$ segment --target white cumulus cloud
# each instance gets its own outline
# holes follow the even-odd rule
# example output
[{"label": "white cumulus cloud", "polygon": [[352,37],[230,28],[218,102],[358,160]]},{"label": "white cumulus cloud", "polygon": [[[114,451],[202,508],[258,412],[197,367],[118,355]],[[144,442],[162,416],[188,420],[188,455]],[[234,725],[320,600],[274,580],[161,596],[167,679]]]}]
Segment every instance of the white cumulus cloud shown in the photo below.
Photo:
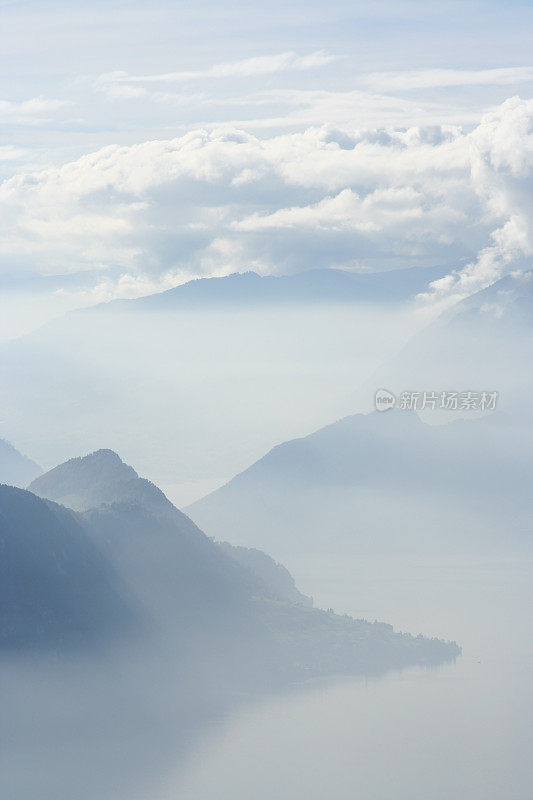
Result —
[{"label": "white cumulus cloud", "polygon": [[[533,101],[511,100],[481,119],[471,132],[452,126],[367,129],[344,125],[312,126],[300,132],[263,137],[239,129],[195,130],[176,138],[125,146],[111,145],[63,165],[16,175],[0,184],[0,269],[10,273],[15,269],[57,274],[101,270],[100,296],[133,294],[147,286],[165,286],[191,276],[254,268],[262,272],[284,272],[315,267],[361,265],[373,268],[433,264],[449,266],[449,277],[432,287],[425,299],[431,302],[448,302],[483,287],[533,253],[532,225],[533,193]],[[113,284],[106,274],[129,276]]]},{"label": "white cumulus cloud", "polygon": [[463,269],[454,271],[446,278],[432,284],[431,289],[422,299],[433,301],[440,301],[447,304],[463,298],[486,287],[522,261],[533,255],[533,101],[523,101],[517,98],[507,100],[498,110],[485,116],[468,138],[470,153],[472,185],[490,216],[502,223],[491,231],[487,245],[481,249],[477,257]]}]

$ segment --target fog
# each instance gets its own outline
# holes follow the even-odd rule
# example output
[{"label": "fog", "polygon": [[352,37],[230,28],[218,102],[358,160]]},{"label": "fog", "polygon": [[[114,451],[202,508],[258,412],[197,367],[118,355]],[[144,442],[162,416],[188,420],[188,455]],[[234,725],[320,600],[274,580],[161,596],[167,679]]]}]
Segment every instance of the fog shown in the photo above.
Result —
[{"label": "fog", "polygon": [[[135,307],[109,306],[72,314],[1,348],[1,394],[9,439],[46,468],[101,447],[114,449],[142,475],[160,485],[206,534],[205,538],[150,485],[134,476],[134,492],[119,469],[116,486],[103,468],[114,455],[97,455],[93,480],[109,494],[86,504],[58,482],[57,494],[41,495],[85,511],[78,518],[117,573],[120,595],[136,619],[132,631],[92,647],[1,655],[0,666],[3,699],[0,795],[21,800],[272,800],[389,800],[527,800],[531,784],[532,649],[530,631],[533,568],[531,544],[532,438],[529,371],[532,337],[526,312],[487,316],[486,298],[447,314],[429,328],[417,306],[317,304],[152,312]],[[357,641],[347,668],[343,648],[346,619],[329,611],[308,622],[306,605],[281,606],[247,573],[229,565],[230,547],[217,554],[214,540],[258,548],[283,563],[315,606],[355,618]],[[405,392],[497,391],[497,406],[490,410],[403,409],[399,397]],[[378,387],[394,392],[397,407],[384,413],[371,409]],[[460,643],[462,654],[440,651],[431,636]],[[427,644],[426,660],[401,649]],[[376,619],[414,637],[398,639]]]},{"label": "fog", "polygon": [[[382,582],[374,579],[347,590],[352,596],[366,593],[366,603],[378,584],[381,603],[388,596],[386,614],[412,620],[426,615],[461,632],[461,640],[469,643],[457,664],[435,671],[411,671],[380,680],[332,682],[238,713],[187,759],[184,778],[176,772],[176,785],[160,797],[192,800],[240,800],[251,796],[263,800],[274,796],[284,800],[319,800],[326,795],[345,800],[356,797],[362,800],[426,798],[433,800],[461,797],[477,800],[527,797],[532,783],[528,754],[531,748],[530,721],[533,697],[530,670],[532,652],[529,638],[523,636],[529,625],[525,604],[531,603],[531,569],[524,575],[524,567],[469,564],[407,568],[397,563]],[[502,589],[508,581],[516,585],[511,591]],[[361,578],[361,572],[355,569],[350,579]],[[405,588],[412,581],[416,591]]]},{"label": "fog", "polygon": [[393,355],[424,322],[404,309],[327,305],[213,309],[209,311],[141,312],[104,307],[72,314],[0,348],[1,402],[5,419],[3,434],[47,469],[68,458],[109,446],[162,487],[179,506],[189,503],[225,482],[281,441],[305,434],[353,410],[351,395],[361,379],[371,374],[383,360]]},{"label": "fog", "polygon": [[499,411],[482,419],[458,420],[440,426],[424,424],[414,412],[395,409],[384,413],[351,416],[306,437],[282,444],[217,491],[187,508],[187,512],[209,534],[250,546],[263,547],[294,569],[300,559],[308,554],[358,556],[416,553],[449,555],[531,553],[531,430],[527,422]]},{"label": "fog", "polygon": [[348,800],[356,796],[362,800],[426,798],[433,800],[461,797],[477,800],[527,797],[531,786],[531,768],[528,755],[532,744],[530,726],[533,698],[530,625],[532,559],[411,559],[319,559],[301,568],[315,588],[318,602],[371,617],[376,614],[393,620],[398,627],[439,631],[458,636],[464,644],[463,656],[455,664],[432,670],[411,670],[377,679],[320,682],[307,688],[245,709],[217,724],[212,734],[187,756],[157,800],[180,798],[190,800],[243,800],[251,796],[263,800],[274,796],[283,800],[319,800],[325,796]]},{"label": "fog", "polygon": [[401,628],[458,636],[464,644],[463,656],[451,666],[394,672],[382,677],[314,680],[265,696],[239,691],[237,679],[232,690],[212,678],[218,674],[217,663],[177,671],[175,657],[164,647],[120,648],[71,659],[2,659],[2,748],[0,788],[3,796],[49,800],[98,797],[167,800],[241,800],[247,799],[318,800],[327,794],[343,800],[356,796],[366,800],[383,797],[443,799],[460,795],[475,800],[528,797],[531,775],[528,753],[531,745],[530,719],[533,694],[530,665],[533,654],[529,635],[532,560],[384,559],[353,560],[309,559],[300,570],[315,591],[317,602],[359,615],[384,617]]},{"label": "fog", "polygon": [[229,706],[229,697],[198,676],[198,666],[177,670],[176,661],[159,649],[155,654],[146,647],[120,653],[92,654],[82,659],[3,660],[0,669],[2,681],[2,747],[0,787],[3,796],[27,799],[38,797],[44,799],[149,797],[170,768],[174,768],[187,749],[191,747],[211,719]]},{"label": "fog", "polygon": [[311,0],[252,2],[0,0],[2,31],[0,178],[0,800],[533,800],[533,490],[533,86],[531,1]]}]

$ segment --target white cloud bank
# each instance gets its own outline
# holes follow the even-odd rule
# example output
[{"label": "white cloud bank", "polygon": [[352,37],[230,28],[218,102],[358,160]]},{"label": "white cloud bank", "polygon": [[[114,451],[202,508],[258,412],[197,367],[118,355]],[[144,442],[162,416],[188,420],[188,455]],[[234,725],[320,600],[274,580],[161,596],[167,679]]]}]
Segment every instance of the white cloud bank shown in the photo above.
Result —
[{"label": "white cloud bank", "polygon": [[432,301],[443,301],[447,304],[463,298],[486,287],[519,264],[533,255],[533,101],[523,101],[513,98],[504,103],[498,110],[486,116],[469,137],[472,184],[487,210],[487,215],[500,221],[499,225],[491,231],[490,241],[464,269],[455,271],[445,278],[432,284],[424,299]]},{"label": "white cloud bank", "polygon": [[[430,302],[450,301],[480,289],[533,253],[533,102],[513,98],[482,119],[470,133],[448,126],[399,130],[361,130],[324,126],[263,139],[238,130],[193,131],[179,138],[127,146],[109,146],[64,165],[9,178],[0,187],[0,269],[10,273],[15,269],[57,274],[102,269],[99,296],[125,296],[145,287],[166,286],[194,275],[219,274],[246,269],[277,273],[320,266],[403,266],[438,263],[450,266],[450,277],[434,285],[426,297]],[[105,271],[123,274],[117,285],[110,284]],[[452,271],[466,261],[465,269]]]}]

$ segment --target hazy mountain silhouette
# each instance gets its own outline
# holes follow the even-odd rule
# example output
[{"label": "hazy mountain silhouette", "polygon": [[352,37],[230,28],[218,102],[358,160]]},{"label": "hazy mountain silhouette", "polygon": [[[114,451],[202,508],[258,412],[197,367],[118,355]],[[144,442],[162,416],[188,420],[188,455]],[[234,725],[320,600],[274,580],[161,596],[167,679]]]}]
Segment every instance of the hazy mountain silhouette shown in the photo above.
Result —
[{"label": "hazy mountain silhouette", "polygon": [[80,511],[119,501],[133,500],[141,505],[160,509],[168,509],[173,508],[163,493],[153,483],[139,477],[133,468],[125,464],[116,453],[108,449],[102,449],[84,457],[73,458],[38,477],[28,488],[36,494]]},{"label": "hazy mountain silhouette", "polygon": [[314,605],[311,598],[301,593],[297,588],[293,577],[286,567],[277,562],[260,549],[232,545],[226,542],[216,542],[217,546],[225,553],[257,577],[277,594],[279,598],[288,602],[310,606]]},{"label": "hazy mountain silhouette", "polygon": [[53,647],[69,644],[85,644],[101,640],[104,635],[120,635],[131,623],[130,613],[119,593],[120,581],[107,559],[101,554],[83,526],[73,513],[57,505],[46,502],[27,491],[2,484],[0,488],[0,639],[0,648]]},{"label": "hazy mountain silhouette", "polygon": [[432,323],[411,339],[395,357],[380,367],[353,396],[354,403],[364,408],[371,407],[375,390],[383,386],[398,394],[405,390],[431,391],[444,390],[498,391],[501,396],[500,408],[517,415],[522,421],[531,417],[532,405],[527,399],[533,387],[533,381],[528,365],[533,361],[533,272],[510,274],[481,291],[450,307]]},{"label": "hazy mountain silhouette", "polygon": [[250,273],[193,281],[166,292],[132,301],[117,301],[71,312],[18,339],[0,344],[0,404],[6,432],[14,441],[32,442],[32,451],[41,463],[59,463],[88,447],[95,450],[104,442],[136,463],[145,463],[153,478],[181,506],[236,474],[277,442],[302,434],[350,411],[349,397],[359,382],[394,352],[414,328],[409,302],[439,271],[432,268],[359,275],[339,270],[318,270],[291,276],[263,277]]},{"label": "hazy mountain silhouette", "polygon": [[517,272],[507,275],[480,291],[459,302],[442,315],[442,321],[458,320],[466,317],[475,318],[477,322],[506,318],[507,322],[515,322],[522,321],[529,325],[533,324],[533,270],[524,272]]},{"label": "hazy mountain silhouette", "polygon": [[416,294],[425,290],[430,282],[447,274],[443,267],[425,268],[415,268],[372,273],[356,273],[335,269],[319,269],[300,272],[293,275],[271,276],[261,276],[254,272],[236,273],[224,277],[196,279],[163,292],[132,300],[116,300],[104,305],[110,310],[118,307],[156,311],[233,306],[249,306],[291,303],[380,303],[405,302],[414,298]]},{"label": "hazy mountain silhouette", "polygon": [[[138,555],[139,563],[146,563],[150,555],[148,551],[156,540],[158,545],[157,560],[161,558],[163,546],[169,548],[167,562],[180,570],[180,580],[174,570],[171,579],[173,591],[178,587],[194,593],[198,590],[202,596],[215,588],[227,572],[226,588],[230,594],[241,584],[245,587],[245,596],[251,591],[277,599],[289,600],[291,595],[300,602],[305,598],[297,592],[290,574],[266,555],[257,551],[248,553],[224,544],[211,542],[188,517],[171,504],[160,489],[146,479],[140,478],[133,468],[127,465],[112,450],[100,450],[86,456],[72,459],[45,473],[32,483],[30,489],[40,496],[66,505],[76,510],[90,512],[83,516],[94,534],[98,530],[99,543],[112,550],[126,550],[131,554],[134,542],[142,549]],[[199,580],[198,570],[204,573],[203,581]],[[193,606],[197,607],[199,597],[195,597]],[[235,568],[235,562],[245,568]]]},{"label": "hazy mountain silhouette", "polygon": [[377,552],[487,548],[508,545],[529,547],[531,543],[529,520],[531,512],[529,487],[533,478],[529,439],[522,434],[521,442],[509,450],[509,431],[505,415],[474,421],[457,420],[447,425],[431,426],[424,424],[414,412],[396,410],[348,417],[303,438],[281,444],[226,485],[185,509],[210,535],[249,546],[265,548],[281,559],[289,555],[352,548],[357,552]]},{"label": "hazy mountain silhouette", "polygon": [[[226,652],[221,669],[236,672],[232,648],[246,646],[248,674],[261,674],[268,682],[301,671],[319,674],[329,672],[378,671],[410,663],[428,663],[451,657],[459,651],[455,645],[397,634],[390,627],[338,616],[301,604],[309,600],[298,593],[290,576],[278,565],[273,565],[264,554],[235,552],[212,541],[184,514],[178,510],[150,483],[141,479],[111,451],[100,451],[81,459],[73,459],[46,474],[32,485],[51,495],[72,498],[87,509],[76,517],[117,572],[139,611],[142,626],[168,642],[176,641],[179,652],[206,660],[207,653]],[[90,509],[89,503],[103,498],[105,502]],[[91,474],[97,485],[91,486]],[[101,491],[104,482],[109,489]]]},{"label": "hazy mountain silhouette", "polygon": [[[109,538],[116,539],[123,517],[128,514],[128,525],[136,527],[140,524],[156,524],[156,518],[152,516],[145,518],[147,511],[163,513],[164,524],[190,536],[204,537],[192,522],[170,503],[163,493],[152,483],[139,477],[133,468],[125,464],[116,453],[110,450],[101,450],[81,458],[74,458],[43,474],[31,484],[30,490],[41,496],[78,510],[95,509],[100,506],[114,505],[113,511],[107,509],[91,515],[92,522],[112,515],[114,529]],[[290,574],[283,565],[277,563],[265,553],[259,550],[236,547],[224,542],[215,542],[216,546],[228,557],[242,566],[263,584],[262,593],[267,587],[274,599],[311,605],[310,599],[298,591]],[[132,504],[141,507],[131,514],[128,507]],[[183,565],[183,555],[179,558]]]},{"label": "hazy mountain silhouette", "polygon": [[[83,457],[71,459],[44,474],[31,484],[31,490],[42,497],[57,501],[83,512],[81,517],[100,547],[122,565],[130,585],[138,587],[148,602],[172,603],[176,613],[183,611],[190,616],[204,604],[215,610],[219,605],[248,597],[259,590],[258,582],[230,558],[221,553],[213,542],[184,514],[173,506],[159,489],[149,481],[139,477],[133,468],[127,465],[112,450],[100,450]],[[163,613],[163,609],[152,609],[153,615]],[[268,594],[265,587],[261,587],[262,593]]]},{"label": "hazy mountain silhouette", "polygon": [[23,455],[4,439],[0,439],[0,483],[8,484],[22,488],[26,486],[36,477],[42,473],[42,468],[32,460]]}]

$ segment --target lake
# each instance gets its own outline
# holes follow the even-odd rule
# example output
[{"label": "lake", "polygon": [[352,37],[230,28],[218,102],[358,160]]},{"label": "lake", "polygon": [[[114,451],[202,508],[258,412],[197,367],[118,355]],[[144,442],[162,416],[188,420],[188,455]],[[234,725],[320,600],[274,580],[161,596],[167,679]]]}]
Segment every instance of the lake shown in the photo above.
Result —
[{"label": "lake", "polygon": [[463,655],[454,663],[430,670],[417,668],[372,679],[336,679],[314,682],[216,719],[182,763],[165,778],[160,800],[354,800],[531,800],[533,777],[533,642],[531,620],[533,605],[533,560],[526,558],[470,558],[459,559],[319,559],[289,563],[301,589],[315,597],[315,604],[359,617],[389,621],[399,630],[454,639],[463,646]]}]

